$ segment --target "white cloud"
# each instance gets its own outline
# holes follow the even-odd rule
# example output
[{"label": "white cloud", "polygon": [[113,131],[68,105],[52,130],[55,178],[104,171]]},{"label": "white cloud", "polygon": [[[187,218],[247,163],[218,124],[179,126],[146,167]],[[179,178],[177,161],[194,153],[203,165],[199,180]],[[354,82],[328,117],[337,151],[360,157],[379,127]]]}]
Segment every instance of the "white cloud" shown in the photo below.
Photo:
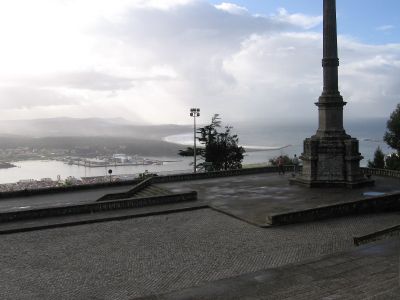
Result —
[{"label": "white cloud", "polygon": [[237,15],[241,15],[248,14],[249,12],[247,8],[231,3],[224,2],[218,5],[215,5],[216,8],[220,10],[225,11],[232,14]]},{"label": "white cloud", "polygon": [[[19,3],[10,8],[0,2],[0,31],[4,36],[0,58],[0,96],[3,103],[0,108],[3,118],[46,117],[64,116],[77,117],[123,117],[134,121],[138,119],[158,123],[188,123],[187,110],[193,106],[201,107],[204,120],[208,120],[213,113],[219,113],[229,122],[258,119],[266,121],[301,118],[316,119],[316,108],[313,104],[321,93],[322,79],[322,41],[320,33],[310,30],[321,23],[321,17],[290,13],[283,9],[275,16],[255,16],[230,3],[223,3],[216,7],[202,0],[137,0],[131,1],[85,0],[38,0],[34,2],[26,0],[14,0]],[[339,41],[341,58],[340,77],[341,92],[349,103],[345,115],[354,117],[371,116],[387,116],[399,101],[400,88],[400,45],[367,45],[342,36]],[[29,13],[23,13],[22,19],[16,19],[22,2],[29,4]],[[17,87],[25,92],[21,95],[9,87]]]},{"label": "white cloud", "polygon": [[274,18],[283,22],[287,22],[296,26],[299,26],[305,29],[310,29],[317,26],[321,24],[323,20],[323,16],[310,16],[299,13],[291,14],[284,8],[280,8],[278,11],[278,15],[273,15]]},{"label": "white cloud", "polygon": [[383,25],[375,28],[377,29],[375,30],[382,31],[389,31],[395,28],[393,25]]},{"label": "white cloud", "polygon": [[22,110],[30,109],[36,107],[57,106],[61,106],[69,104],[76,104],[80,101],[72,96],[57,92],[47,89],[22,86],[4,86],[0,88],[0,99],[3,99],[0,102],[0,109],[24,109]]}]

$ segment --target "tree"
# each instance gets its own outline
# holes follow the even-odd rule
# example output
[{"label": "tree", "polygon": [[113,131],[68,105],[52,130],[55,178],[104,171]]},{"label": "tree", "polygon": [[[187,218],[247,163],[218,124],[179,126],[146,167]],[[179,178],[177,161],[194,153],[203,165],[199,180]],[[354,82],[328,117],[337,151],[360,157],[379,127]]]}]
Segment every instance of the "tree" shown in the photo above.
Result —
[{"label": "tree", "polygon": [[391,114],[390,118],[387,123],[387,131],[384,136],[384,141],[392,148],[396,150],[399,155],[400,153],[400,104],[398,104],[396,110]]},{"label": "tree", "polygon": [[400,104],[398,104],[395,110],[391,115],[387,123],[387,131],[384,136],[384,141],[393,149],[397,151],[397,153],[394,153],[388,156],[386,160],[386,168],[393,170],[400,170]]},{"label": "tree", "polygon": [[201,152],[201,155],[204,161],[198,165],[200,167],[208,171],[214,171],[234,169],[240,169],[242,166],[243,155],[245,152],[244,148],[238,145],[239,139],[237,135],[232,133],[233,126],[226,126],[224,132],[219,132],[218,129],[221,128],[221,121],[219,115],[217,114],[212,117],[211,123],[203,128],[199,128],[198,132],[200,135],[199,140],[204,146]]},{"label": "tree", "polygon": [[379,148],[379,145],[374,154],[374,160],[372,161],[368,161],[368,168],[384,169],[385,167],[385,156],[380,147]]},{"label": "tree", "polygon": [[396,170],[400,171],[400,155],[396,153],[394,153],[392,154],[387,156],[386,161],[386,169],[392,170]]}]

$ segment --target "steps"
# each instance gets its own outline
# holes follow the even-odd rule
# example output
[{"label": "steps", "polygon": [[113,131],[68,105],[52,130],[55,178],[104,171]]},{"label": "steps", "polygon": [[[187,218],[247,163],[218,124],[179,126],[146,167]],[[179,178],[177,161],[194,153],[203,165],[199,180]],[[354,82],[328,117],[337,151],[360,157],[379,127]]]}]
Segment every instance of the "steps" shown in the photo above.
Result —
[{"label": "steps", "polygon": [[171,194],[173,193],[168,190],[157,186],[151,185],[146,187],[132,196],[132,198],[142,198],[164,196],[173,195]]}]

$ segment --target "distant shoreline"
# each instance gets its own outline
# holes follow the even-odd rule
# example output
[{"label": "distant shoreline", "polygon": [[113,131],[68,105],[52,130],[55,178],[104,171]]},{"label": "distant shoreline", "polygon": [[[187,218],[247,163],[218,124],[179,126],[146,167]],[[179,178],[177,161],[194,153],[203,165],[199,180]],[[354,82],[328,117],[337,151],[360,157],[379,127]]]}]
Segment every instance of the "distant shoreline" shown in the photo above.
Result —
[{"label": "distant shoreline", "polygon": [[[192,133],[190,134],[180,134],[167,136],[162,139],[163,141],[175,144],[185,146],[189,146],[187,147],[193,146],[193,138]],[[266,151],[273,151],[282,150],[286,148],[292,147],[294,145],[288,144],[290,145],[278,146],[268,146],[246,145],[239,145],[242,146],[247,152]]]},{"label": "distant shoreline", "polygon": [[17,167],[16,165],[6,162],[0,162],[0,169],[8,169],[12,168]]}]

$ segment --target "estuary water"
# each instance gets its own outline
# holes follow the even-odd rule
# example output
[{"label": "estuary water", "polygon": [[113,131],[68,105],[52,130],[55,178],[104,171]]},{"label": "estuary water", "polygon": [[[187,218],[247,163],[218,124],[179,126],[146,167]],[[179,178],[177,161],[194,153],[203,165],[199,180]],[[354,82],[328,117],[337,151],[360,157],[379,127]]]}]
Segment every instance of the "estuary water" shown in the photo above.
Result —
[{"label": "estuary water", "polygon": [[193,160],[189,158],[174,157],[170,158],[163,157],[157,159],[172,161],[170,162],[166,162],[162,165],[149,165],[127,166],[120,166],[116,167],[112,165],[105,167],[92,168],[81,166],[69,165],[59,161],[47,160],[17,161],[12,163],[18,167],[7,169],[0,169],[0,183],[10,183],[17,182],[20,180],[32,179],[39,180],[43,178],[50,178],[56,180],[59,175],[63,180],[70,176],[80,179],[82,177],[103,176],[108,175],[108,170],[112,169],[112,175],[129,175],[143,173],[146,169],[150,172],[160,172],[165,173],[181,171],[188,171],[190,168],[190,162]]},{"label": "estuary water", "polygon": [[[146,157],[155,160],[168,161],[161,165],[152,165],[124,166],[116,167],[112,166],[96,168],[91,168],[80,166],[70,165],[57,161],[44,161],[40,160],[28,161],[22,161],[12,162],[18,167],[7,169],[0,169],[0,183],[10,183],[26,179],[34,179],[39,180],[43,178],[51,178],[56,181],[58,175],[63,179],[72,176],[77,178],[108,175],[107,171],[111,169],[113,175],[129,175],[142,173],[146,170],[157,173],[167,173],[190,172],[193,167],[191,164],[193,157],[181,157],[177,155],[173,157]],[[243,161],[244,164],[252,164],[267,163],[269,159],[274,158],[280,155],[287,155],[292,158],[296,153],[299,157],[303,150],[302,140],[306,137],[308,137],[315,133],[314,126],[297,126],[289,125],[285,127],[279,127],[273,126],[267,127],[266,126],[241,126],[237,132],[240,138],[240,143],[248,150]],[[364,158],[361,162],[361,166],[366,166],[368,161],[373,159],[374,152],[379,145],[385,154],[393,153],[381,139],[385,130],[385,121],[374,122],[370,121],[361,123],[351,124],[349,134],[359,139],[360,143],[360,151]],[[193,144],[193,133],[185,133],[177,135],[165,137],[164,140],[182,145],[182,149]]]}]

